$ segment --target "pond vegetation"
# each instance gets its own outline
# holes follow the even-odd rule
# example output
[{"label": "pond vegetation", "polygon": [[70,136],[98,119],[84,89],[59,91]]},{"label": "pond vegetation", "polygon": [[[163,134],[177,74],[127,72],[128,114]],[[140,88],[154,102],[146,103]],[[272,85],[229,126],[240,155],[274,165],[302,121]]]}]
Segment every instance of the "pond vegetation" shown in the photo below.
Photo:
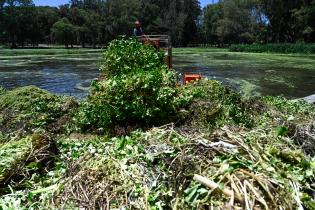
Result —
[{"label": "pond vegetation", "polygon": [[194,72],[199,73],[208,78],[218,80],[237,89],[247,96],[271,95],[276,96],[282,95],[288,98],[299,98],[314,94],[315,55],[299,54],[281,54],[230,52],[224,49],[192,48],[182,48],[178,49],[174,49],[174,67],[181,72]]},{"label": "pond vegetation", "polygon": [[[315,59],[315,55],[297,54],[284,54],[250,53],[230,52],[226,49],[212,48],[173,48],[174,69],[180,72],[197,72],[210,79],[218,80],[230,86],[248,96],[271,95],[282,95],[288,98],[299,98],[314,94],[314,82],[315,78],[314,73]],[[12,53],[4,53],[9,50],[0,50],[0,61],[2,65],[0,67],[0,83],[6,88],[12,88],[30,85],[34,85],[58,94],[69,95],[81,98],[87,95],[87,89],[90,83],[93,79],[98,77],[101,54],[101,50],[77,49],[73,50],[59,49],[48,49],[38,50],[13,50]],[[35,52],[31,55],[27,54],[32,51]]]},{"label": "pond vegetation", "polygon": [[294,44],[290,43],[282,43],[276,44],[272,43],[274,44],[254,44],[248,45],[250,44],[245,45],[237,44],[232,45],[229,47],[230,51],[235,52],[254,52],[259,53],[263,52],[270,53],[297,53],[310,54],[314,54],[315,52],[315,44],[295,43]]}]

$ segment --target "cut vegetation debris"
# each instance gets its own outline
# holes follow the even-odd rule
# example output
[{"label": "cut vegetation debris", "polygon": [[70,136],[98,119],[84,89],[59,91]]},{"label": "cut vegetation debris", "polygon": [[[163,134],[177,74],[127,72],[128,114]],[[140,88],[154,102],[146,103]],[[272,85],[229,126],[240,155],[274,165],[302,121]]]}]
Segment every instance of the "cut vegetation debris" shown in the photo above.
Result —
[{"label": "cut vegetation debris", "polygon": [[201,209],[211,206],[223,209],[230,207],[238,209],[296,209],[302,205],[311,209],[312,203],[312,192],[314,177],[315,162],[308,158],[303,153],[288,137],[278,137],[273,133],[266,133],[259,129],[249,130],[233,127],[224,127],[211,134],[196,132],[186,128],[177,128],[172,125],[162,127],[153,129],[145,133],[135,132],[128,137],[115,138],[97,143],[87,142],[79,144],[70,140],[63,140],[63,147],[67,147],[68,152],[81,151],[80,158],[73,159],[70,165],[71,170],[65,179],[62,193],[56,194],[55,203],[59,205],[65,204],[70,206],[77,205],[89,208],[122,209],[189,209],[196,208]]},{"label": "cut vegetation debris", "polygon": [[[302,101],[289,101],[280,97],[266,97],[251,99],[246,99],[215,81],[204,80],[180,87],[174,85],[173,71],[167,69],[155,59],[155,50],[148,47],[143,48],[132,40],[113,42],[109,51],[104,54],[119,60],[134,58],[115,53],[117,49],[141,48],[146,58],[151,60],[154,70],[137,67],[137,71],[124,65],[117,69],[115,75],[108,73],[105,65],[103,71],[109,79],[93,84],[93,90],[88,98],[78,105],[73,99],[58,97],[34,87],[30,87],[31,93],[27,93],[27,88],[8,91],[0,90],[0,97],[8,99],[1,106],[2,120],[16,122],[14,129],[8,129],[9,123],[0,124],[1,131],[0,156],[0,180],[1,188],[0,209],[271,209],[315,209],[315,140],[315,107]],[[30,123],[32,130],[24,126],[44,115],[48,117],[44,124]],[[152,89],[160,97],[161,101],[149,95]],[[41,109],[34,109],[42,100],[44,104]],[[32,113],[30,120],[22,120],[28,113]],[[63,122],[62,129],[51,129]],[[118,84],[121,89],[114,94],[113,90]],[[159,75],[159,80],[152,80],[151,75]],[[2,114],[12,112],[13,119]],[[10,96],[19,98],[14,101]],[[116,61],[111,64],[120,64]]]},{"label": "cut vegetation debris", "polygon": [[51,158],[53,154],[48,150],[52,148],[52,145],[48,137],[34,134],[32,136],[16,141],[9,142],[4,145],[0,147],[0,186],[2,187],[6,184],[8,184],[8,181],[17,178],[21,179],[21,178],[26,175],[22,172],[30,165],[25,165],[31,161],[35,161],[31,164],[39,164],[43,161],[47,161],[47,159]]},{"label": "cut vegetation debris", "polygon": [[260,129],[248,130],[235,127],[224,127],[210,134],[202,133],[186,128],[180,128],[170,125],[158,128],[154,128],[146,133],[140,132],[134,132],[129,136],[117,138],[93,138],[82,141],[68,138],[60,140],[58,144],[60,152],[61,163],[57,163],[61,169],[49,173],[64,173],[56,182],[52,182],[51,188],[45,188],[39,195],[53,192],[49,202],[50,208],[59,207],[67,208],[108,209],[122,208],[131,209],[181,209],[204,208],[211,206],[223,209],[230,207],[243,210],[246,206],[250,209],[296,209],[302,205],[307,209],[312,209],[312,190],[314,186],[314,178],[315,160],[308,157],[287,137],[277,137],[275,133],[266,133]]},{"label": "cut vegetation debris", "polygon": [[[78,105],[74,98],[57,96],[49,92],[33,86],[26,86],[28,87],[23,87],[12,90],[8,90],[0,89],[0,132],[3,136],[21,138],[33,133],[36,130],[42,130],[54,132],[60,132],[65,130],[68,122],[71,118],[71,113],[75,110]],[[1,143],[1,137],[0,139],[0,145]]]}]

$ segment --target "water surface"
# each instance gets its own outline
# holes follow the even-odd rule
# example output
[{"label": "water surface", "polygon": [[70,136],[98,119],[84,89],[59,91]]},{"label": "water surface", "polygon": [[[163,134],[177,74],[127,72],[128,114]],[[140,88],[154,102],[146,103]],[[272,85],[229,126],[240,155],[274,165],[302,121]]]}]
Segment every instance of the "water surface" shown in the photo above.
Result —
[{"label": "water surface", "polygon": [[[174,49],[174,68],[182,73],[186,72],[199,73],[208,78],[218,80],[240,91],[246,96],[271,95],[282,95],[289,98],[297,98],[315,94],[315,55],[292,55],[270,54],[240,53],[234,53],[223,50],[197,49],[181,48],[183,49]],[[0,52],[0,85],[8,89],[29,85],[34,85],[52,92],[63,95],[72,95],[81,98],[88,94],[88,88],[92,80],[98,77],[101,53],[101,51],[89,50],[81,50],[74,54],[68,54],[66,50],[57,51],[52,51],[46,55],[40,53],[31,55],[25,55],[22,53],[12,55],[12,53]]]},{"label": "water surface", "polygon": [[96,52],[90,53],[88,51],[79,54],[49,55],[16,56],[5,57],[5,56],[0,57],[0,85],[8,89],[30,85],[34,85],[60,95],[69,95],[81,98],[87,95],[90,84],[92,80],[98,77],[99,72],[100,52]]},{"label": "water surface", "polygon": [[315,55],[300,55],[296,54],[290,55],[276,54],[240,53],[236,53],[224,51],[204,51],[200,53],[195,49],[175,49],[174,56],[174,66],[182,73],[186,72],[199,73],[203,76],[212,79],[220,80],[225,84],[230,86],[240,91],[247,96],[272,95],[276,96],[281,95],[290,98],[299,98],[315,94]]}]

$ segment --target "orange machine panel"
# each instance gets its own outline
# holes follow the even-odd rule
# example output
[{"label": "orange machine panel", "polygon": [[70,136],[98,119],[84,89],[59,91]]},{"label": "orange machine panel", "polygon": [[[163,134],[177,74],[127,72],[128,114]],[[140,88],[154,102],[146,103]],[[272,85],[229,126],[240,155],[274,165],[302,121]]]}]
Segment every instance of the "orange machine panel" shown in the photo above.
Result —
[{"label": "orange machine panel", "polygon": [[185,73],[184,76],[184,84],[185,84],[189,83],[193,81],[200,80],[202,78],[200,74],[193,74]]}]

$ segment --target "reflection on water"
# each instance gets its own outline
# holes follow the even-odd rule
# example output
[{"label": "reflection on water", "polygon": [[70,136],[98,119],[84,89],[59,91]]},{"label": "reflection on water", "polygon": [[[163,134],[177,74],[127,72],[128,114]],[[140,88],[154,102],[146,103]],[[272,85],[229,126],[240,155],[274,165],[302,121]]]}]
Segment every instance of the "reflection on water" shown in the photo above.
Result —
[{"label": "reflection on water", "polygon": [[[292,60],[286,61],[287,65],[286,67],[282,58],[272,57],[255,58],[251,60],[247,57],[236,54],[220,53],[212,52],[214,53],[189,53],[175,54],[174,59],[174,68],[180,72],[201,73],[203,76],[221,81],[225,84],[241,91],[247,96],[264,95],[282,95],[291,98],[304,97],[315,93],[315,64],[310,61],[302,57],[296,60],[291,64]],[[98,76],[99,72],[98,67],[99,65],[100,53],[86,53],[88,54],[57,56],[30,56],[0,57],[0,85],[9,89],[29,85],[34,85],[52,92],[59,94],[75,96],[79,98],[84,97],[88,92],[88,88],[92,80]]]}]

